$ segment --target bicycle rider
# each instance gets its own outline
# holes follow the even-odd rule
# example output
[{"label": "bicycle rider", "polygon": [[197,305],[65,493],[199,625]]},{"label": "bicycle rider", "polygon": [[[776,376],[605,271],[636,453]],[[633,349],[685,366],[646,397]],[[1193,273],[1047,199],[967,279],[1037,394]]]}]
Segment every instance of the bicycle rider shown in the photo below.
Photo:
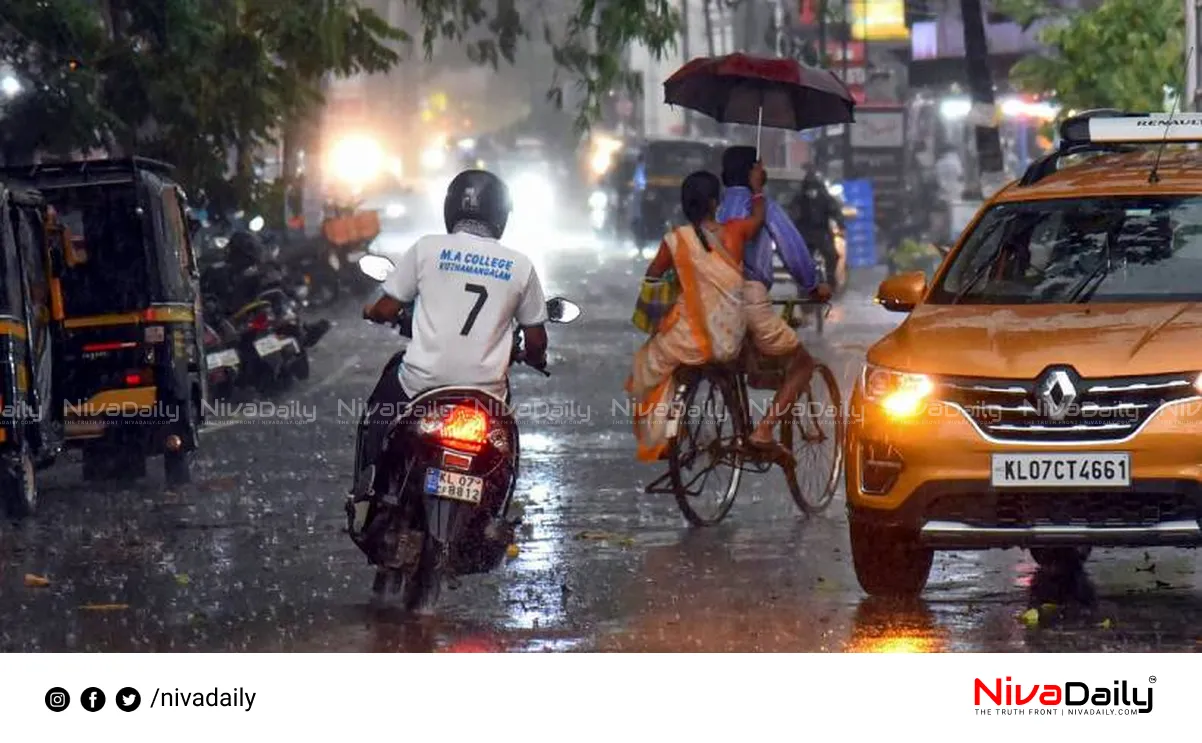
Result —
[{"label": "bicycle rider", "polygon": [[[770,292],[773,282],[772,252],[774,244],[785,266],[796,281],[800,290],[820,302],[827,302],[832,294],[830,287],[821,282],[808,247],[787,213],[775,202],[768,201],[765,223],[757,238],[747,242],[744,254],[744,310],[747,321],[747,332],[759,353],[768,357],[788,357],[785,380],[775,394],[771,405],[749,438],[749,445],[778,461],[791,462],[792,454],[775,439],[775,431],[781,418],[786,415],[809,383],[817,364],[788,323],[772,308]],[[726,187],[718,213],[719,223],[746,217],[750,213],[752,196],[750,186],[753,174],[762,180],[763,165],[754,147],[734,146],[724,151],[722,163],[722,183]]]}]

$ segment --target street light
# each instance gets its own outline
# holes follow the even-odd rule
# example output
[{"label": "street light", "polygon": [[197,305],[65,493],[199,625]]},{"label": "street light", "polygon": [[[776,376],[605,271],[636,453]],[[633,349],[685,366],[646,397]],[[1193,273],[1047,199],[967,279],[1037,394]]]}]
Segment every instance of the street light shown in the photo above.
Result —
[{"label": "street light", "polygon": [[9,74],[0,79],[0,93],[2,93],[8,98],[15,98],[21,92],[22,87],[19,81],[14,75]]}]

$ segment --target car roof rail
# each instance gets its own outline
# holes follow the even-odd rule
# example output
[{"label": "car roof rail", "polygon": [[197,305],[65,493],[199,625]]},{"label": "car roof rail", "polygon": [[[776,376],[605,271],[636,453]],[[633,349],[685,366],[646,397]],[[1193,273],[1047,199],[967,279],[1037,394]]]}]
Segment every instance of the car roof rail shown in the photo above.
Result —
[{"label": "car roof rail", "polygon": [[[1017,184],[1022,188],[1034,185],[1057,171],[1063,158],[1076,155],[1095,154],[1119,154],[1135,151],[1138,144],[1149,144],[1163,141],[1167,129],[1178,126],[1180,117],[1129,112],[1117,109],[1092,109],[1064,119],[1059,128],[1060,139],[1056,150],[1030,164]],[[1190,128],[1197,126],[1199,138],[1202,142],[1202,118],[1197,124],[1189,123]],[[1104,122],[1095,127],[1095,122]]]}]

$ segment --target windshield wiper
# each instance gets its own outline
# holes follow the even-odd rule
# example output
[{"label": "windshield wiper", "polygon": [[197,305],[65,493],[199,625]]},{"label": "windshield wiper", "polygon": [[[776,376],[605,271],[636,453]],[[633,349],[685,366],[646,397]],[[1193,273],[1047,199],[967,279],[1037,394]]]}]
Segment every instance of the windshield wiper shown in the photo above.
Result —
[{"label": "windshield wiper", "polygon": [[[952,299],[951,304],[958,304],[994,266],[1005,247],[1005,240],[999,240],[997,247],[992,251],[984,262],[961,288]],[[1001,226],[1010,224],[1012,217],[1000,220],[987,230],[985,235],[981,238],[982,242],[987,241]]]},{"label": "windshield wiper", "polygon": [[1112,254],[1112,246],[1114,238],[1123,223],[1120,223],[1107,232],[1103,257],[1093,269],[1069,294],[1068,303],[1083,303],[1088,302],[1110,273],[1113,265]]}]

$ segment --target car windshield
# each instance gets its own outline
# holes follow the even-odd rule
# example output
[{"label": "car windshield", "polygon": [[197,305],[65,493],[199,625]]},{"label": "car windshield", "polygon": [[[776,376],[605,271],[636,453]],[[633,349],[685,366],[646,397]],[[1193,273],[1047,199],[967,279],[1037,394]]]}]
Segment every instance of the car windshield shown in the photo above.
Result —
[{"label": "car windshield", "polygon": [[143,309],[148,303],[147,259],[142,225],[133,184],[126,187],[96,186],[71,189],[54,200],[63,221],[70,233],[72,246],[62,272],[61,283],[66,314],[75,317]]},{"label": "car windshield", "polygon": [[715,155],[713,149],[707,145],[696,143],[660,143],[648,145],[646,160],[648,173],[684,175],[700,170],[715,170]]},{"label": "car windshield", "polygon": [[1202,196],[1141,196],[1040,201],[999,205],[989,210],[978,222],[928,299],[932,304],[1046,304],[1084,302],[1197,301],[1202,298]]}]

